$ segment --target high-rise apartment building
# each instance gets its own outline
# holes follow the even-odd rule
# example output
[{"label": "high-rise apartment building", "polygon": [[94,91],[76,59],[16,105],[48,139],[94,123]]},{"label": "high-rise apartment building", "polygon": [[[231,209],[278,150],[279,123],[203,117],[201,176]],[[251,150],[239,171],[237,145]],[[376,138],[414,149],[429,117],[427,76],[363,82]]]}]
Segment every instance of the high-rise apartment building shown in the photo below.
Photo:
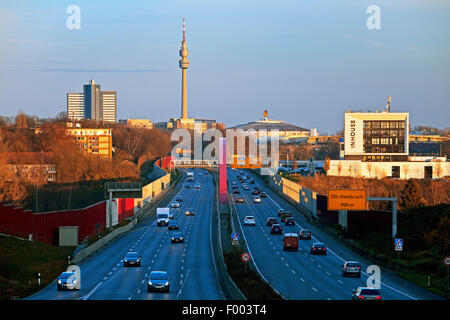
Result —
[{"label": "high-rise apartment building", "polygon": [[94,80],[90,80],[89,84],[83,85],[83,93],[67,93],[67,115],[69,120],[80,120],[82,119],[106,122],[116,122],[117,107],[116,102],[116,91],[101,91],[100,86],[101,85],[95,84]]}]

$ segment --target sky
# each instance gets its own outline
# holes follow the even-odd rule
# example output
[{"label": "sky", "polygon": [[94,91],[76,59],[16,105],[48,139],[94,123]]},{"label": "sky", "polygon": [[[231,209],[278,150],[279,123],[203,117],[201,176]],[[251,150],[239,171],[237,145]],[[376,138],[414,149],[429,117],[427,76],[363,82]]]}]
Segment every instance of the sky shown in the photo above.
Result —
[{"label": "sky", "polygon": [[[386,105],[386,96],[392,96],[391,112],[409,112],[411,126],[426,125],[442,128],[450,127],[450,0],[291,0],[226,0],[126,0],[69,0],[1,0],[0,5],[0,116],[15,116],[19,110],[41,117],[52,117],[66,109],[66,92],[82,92],[82,85],[93,79],[104,90],[117,90],[117,119],[147,118],[155,122],[181,116],[181,70],[178,65],[182,34],[182,17],[186,18],[186,37],[190,63],[187,73],[188,117],[213,119],[231,126],[261,119],[266,108],[270,117],[306,128],[317,128],[320,134],[332,134],[342,129],[346,110],[382,110]],[[71,4],[80,7],[80,29],[71,30],[66,26],[71,14],[65,11]],[[373,14],[366,11],[371,4],[380,8],[380,28],[370,30],[366,24]]]}]

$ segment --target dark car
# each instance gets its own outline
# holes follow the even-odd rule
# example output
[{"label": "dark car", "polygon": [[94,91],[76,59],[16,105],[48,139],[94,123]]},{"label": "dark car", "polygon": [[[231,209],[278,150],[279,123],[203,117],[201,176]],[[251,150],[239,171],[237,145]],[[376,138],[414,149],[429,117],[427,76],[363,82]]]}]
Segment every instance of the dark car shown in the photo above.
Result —
[{"label": "dark car", "polygon": [[382,298],[378,290],[374,288],[366,287],[360,287],[355,290],[352,290],[352,300],[382,300]]},{"label": "dark car", "polygon": [[287,209],[279,209],[277,212],[278,217],[281,217],[282,213],[288,211]]},{"label": "dark car", "polygon": [[186,189],[190,189],[192,187],[188,184],[186,184],[185,187]]},{"label": "dark car", "polygon": [[325,169],[321,167],[317,167],[319,168],[315,168],[315,174],[324,174],[326,175],[327,173]]},{"label": "dark car", "polygon": [[271,227],[271,229],[270,233],[273,234],[280,234],[281,236],[282,232],[282,226],[279,224],[274,224]]},{"label": "dark car", "polygon": [[178,222],[175,220],[170,220],[168,225],[168,229],[171,230],[177,230],[179,229]]},{"label": "dark car", "polygon": [[139,256],[137,252],[128,252],[125,256],[123,262],[124,263],[124,267],[131,266],[141,266],[141,256]]},{"label": "dark car", "polygon": [[276,224],[278,223],[277,219],[273,217],[269,217],[266,221],[266,226],[273,226],[271,225]]},{"label": "dark car", "polygon": [[352,276],[361,277],[361,268],[359,263],[354,261],[345,261],[343,265],[342,266],[342,275],[343,277],[348,276]]},{"label": "dark car", "polygon": [[260,191],[258,187],[255,187],[252,191],[251,193],[254,194],[259,194]]},{"label": "dark car", "polygon": [[182,197],[181,196],[177,196],[175,199],[175,201],[179,202],[183,201]]},{"label": "dark car", "polygon": [[166,271],[152,271],[148,279],[147,288],[148,288],[148,292],[153,291],[164,291],[169,292],[170,290],[170,280]]},{"label": "dark car", "polygon": [[285,221],[287,218],[292,217],[292,213],[288,211],[284,211],[281,215],[281,222],[285,222]]},{"label": "dark car", "polygon": [[311,231],[306,229],[302,229],[299,233],[299,239],[302,239],[311,240]]},{"label": "dark car", "polygon": [[324,244],[322,243],[313,243],[311,247],[310,252],[312,254],[321,254],[326,255],[327,251],[327,250]]},{"label": "dark car", "polygon": [[267,194],[263,191],[260,192],[260,197],[262,198],[266,198],[267,196]]},{"label": "dark car", "polygon": [[255,184],[255,180],[253,179],[252,178],[249,182],[251,183],[249,184]]},{"label": "dark car", "polygon": [[171,238],[171,242],[174,243],[183,243],[184,241],[184,236],[180,233],[182,232],[176,232],[172,234]]},{"label": "dark car", "polygon": [[240,194],[240,190],[239,189],[235,189],[233,193],[236,194]]},{"label": "dark car", "polygon": [[244,203],[244,198],[242,196],[238,196],[237,198],[236,196],[236,203]]},{"label": "dark car", "polygon": [[61,290],[66,289],[68,290],[81,289],[80,279],[78,277],[76,272],[62,272],[58,278],[57,281],[57,290]]},{"label": "dark car", "polygon": [[291,217],[289,217],[285,219],[285,225],[287,226],[289,225],[294,226],[295,224],[295,219]]},{"label": "dark car", "polygon": [[237,189],[240,188],[236,185],[232,185],[232,189]]},{"label": "dark car", "polygon": [[189,208],[185,211],[185,215],[188,216],[193,215],[191,216],[195,215],[194,210],[195,209]]}]

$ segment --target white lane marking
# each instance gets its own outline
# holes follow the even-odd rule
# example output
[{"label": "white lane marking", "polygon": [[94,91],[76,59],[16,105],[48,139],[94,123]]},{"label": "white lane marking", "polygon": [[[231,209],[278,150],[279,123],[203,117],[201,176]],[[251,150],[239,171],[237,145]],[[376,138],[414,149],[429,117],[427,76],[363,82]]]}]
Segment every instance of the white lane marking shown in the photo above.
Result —
[{"label": "white lane marking", "polygon": [[320,268],[322,268],[322,266],[320,265],[317,266]]},{"label": "white lane marking", "polygon": [[103,279],[104,281],[108,279],[108,277],[104,277]]},{"label": "white lane marking", "polygon": [[319,291],[316,289],[317,288],[312,287],[312,289],[317,292]]},{"label": "white lane marking", "polygon": [[85,296],[80,299],[85,300],[89,299],[89,298],[98,288],[99,287],[104,283],[102,282],[99,283]]},{"label": "white lane marking", "polygon": [[289,269],[289,264],[286,263],[286,265]]},{"label": "white lane marking", "polygon": [[331,276],[331,275],[328,271],[327,273],[326,271],[327,275]]},{"label": "white lane marking", "polygon": [[306,281],[302,278],[299,279],[303,282],[304,282]]},{"label": "white lane marking", "polygon": [[113,273],[111,272],[109,272],[108,275],[109,276]]},{"label": "white lane marking", "polygon": [[141,290],[140,288],[137,292],[137,294],[140,294]]},{"label": "white lane marking", "polygon": [[[383,285],[388,288],[392,290],[404,295],[414,300],[418,300],[418,299],[387,284],[383,282],[376,280],[374,280],[380,283],[380,285]],[[344,259],[337,254],[332,250],[329,248],[328,247],[328,252],[330,252],[340,260],[345,263],[345,259]],[[282,207],[268,195],[267,196],[280,210]],[[316,242],[320,242],[318,239],[313,236],[311,238]],[[303,229],[303,227],[297,223],[297,220],[295,223],[299,228]],[[370,276],[370,275],[362,271],[361,273],[365,275],[366,276]]]},{"label": "white lane marking", "polygon": [[339,283],[344,284],[341,280],[337,280]]},{"label": "white lane marking", "polygon": [[296,273],[293,269],[292,272],[293,274],[297,274]]}]

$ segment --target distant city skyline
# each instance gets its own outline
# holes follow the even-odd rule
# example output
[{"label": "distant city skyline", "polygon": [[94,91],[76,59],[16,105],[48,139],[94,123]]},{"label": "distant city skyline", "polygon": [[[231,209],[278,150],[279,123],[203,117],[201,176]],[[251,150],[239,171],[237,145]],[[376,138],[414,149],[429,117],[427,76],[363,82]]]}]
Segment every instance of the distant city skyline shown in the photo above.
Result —
[{"label": "distant city skyline", "polygon": [[[268,110],[271,118],[307,128],[317,128],[320,134],[343,130],[345,110],[382,110],[386,105],[386,96],[392,96],[391,112],[409,112],[411,126],[425,125],[443,128],[450,126],[450,27],[450,2],[438,0],[365,1],[361,0],[311,2],[307,1],[213,1],[138,1],[94,3],[90,1],[44,1],[5,0],[0,3],[0,39],[2,47],[0,63],[0,116],[15,116],[19,110],[44,118],[66,111],[66,93],[73,92],[89,79],[117,92],[117,119],[147,118],[154,122],[164,121],[180,115],[181,76],[179,67],[180,27],[183,15],[186,19],[189,47],[189,75],[187,84],[189,117],[215,119],[228,127],[261,119],[264,109]],[[65,26],[69,15],[65,10],[74,3],[81,9],[81,30],[70,30]],[[365,12],[371,4],[379,6],[381,14],[381,30],[369,30],[365,24],[370,15]]]}]

